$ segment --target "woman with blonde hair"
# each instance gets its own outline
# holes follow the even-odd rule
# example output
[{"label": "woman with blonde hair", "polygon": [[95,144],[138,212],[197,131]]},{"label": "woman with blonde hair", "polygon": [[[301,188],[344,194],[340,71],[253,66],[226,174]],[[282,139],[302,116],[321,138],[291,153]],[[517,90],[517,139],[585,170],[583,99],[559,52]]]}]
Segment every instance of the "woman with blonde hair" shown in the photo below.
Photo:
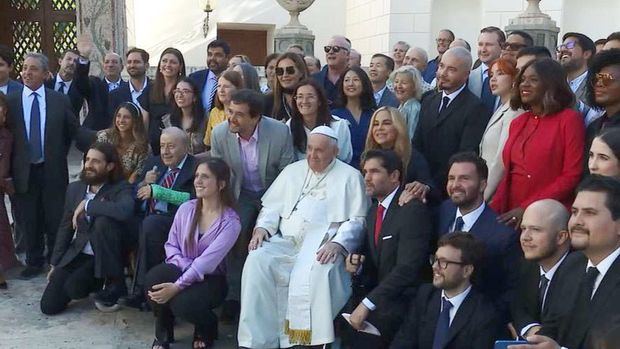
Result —
[{"label": "woman with blonde hair", "polygon": [[243,88],[243,82],[242,77],[237,71],[227,70],[218,79],[214,108],[210,111],[207,123],[203,141],[208,151],[211,147],[211,134],[214,127],[226,120],[226,114],[225,109],[229,106],[232,94],[236,91]]},{"label": "woman with blonde hair", "polygon": [[432,191],[433,202],[435,197],[439,198],[439,192],[434,186],[427,161],[421,153],[412,148],[408,133],[407,125],[402,115],[396,108],[390,107],[381,107],[375,111],[370,120],[370,128],[366,140],[365,151],[376,149],[389,149],[395,151],[397,155],[401,158],[405,172],[401,177],[405,179],[406,186],[405,187],[406,191],[411,198],[419,198],[425,201],[428,193]]},{"label": "woman with blonde hair", "polygon": [[419,118],[419,114],[421,107],[420,101],[423,93],[423,80],[419,71],[414,66],[402,66],[391,74],[395,96],[400,103],[398,109],[406,122],[409,137],[410,141],[413,138]]}]

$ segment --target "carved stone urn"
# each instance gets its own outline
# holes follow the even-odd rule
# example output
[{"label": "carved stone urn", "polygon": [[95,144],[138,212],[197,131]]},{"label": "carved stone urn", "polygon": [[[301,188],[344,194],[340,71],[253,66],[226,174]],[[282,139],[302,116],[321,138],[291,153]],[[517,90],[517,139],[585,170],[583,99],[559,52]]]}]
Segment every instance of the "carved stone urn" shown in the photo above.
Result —
[{"label": "carved stone urn", "polygon": [[296,27],[307,28],[299,22],[299,14],[306,9],[312,5],[315,0],[277,0],[278,4],[290,13],[290,22],[284,27]]}]

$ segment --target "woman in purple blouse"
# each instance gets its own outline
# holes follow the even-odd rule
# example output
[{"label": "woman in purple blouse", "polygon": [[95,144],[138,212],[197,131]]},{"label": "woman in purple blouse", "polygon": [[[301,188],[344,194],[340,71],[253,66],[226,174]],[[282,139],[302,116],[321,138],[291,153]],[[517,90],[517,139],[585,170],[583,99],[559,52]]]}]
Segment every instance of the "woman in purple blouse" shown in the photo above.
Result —
[{"label": "woman in purple blouse", "polygon": [[227,289],[225,265],[225,257],[236,241],[241,228],[239,217],[231,207],[233,203],[233,197],[230,185],[230,169],[224,161],[218,158],[206,158],[198,163],[195,173],[194,185],[197,199],[182,204],[177,211],[165,246],[166,258],[165,262],[151,269],[146,276],[146,288],[149,301],[156,317],[156,331],[152,349],[167,349],[172,340],[174,317],[179,317],[195,325],[194,336],[192,348],[209,348],[216,337],[218,320],[212,309],[220,305],[226,297]]}]

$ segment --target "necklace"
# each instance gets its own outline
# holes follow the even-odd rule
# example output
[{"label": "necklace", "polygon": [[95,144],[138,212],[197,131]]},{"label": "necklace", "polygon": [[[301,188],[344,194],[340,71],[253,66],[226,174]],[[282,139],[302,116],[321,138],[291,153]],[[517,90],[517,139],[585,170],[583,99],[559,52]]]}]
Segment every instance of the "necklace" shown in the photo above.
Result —
[{"label": "necklace", "polygon": [[300,202],[313,190],[325,179],[329,171],[326,171],[326,173],[322,175],[316,183],[304,193],[304,189],[310,182],[310,178],[311,180],[310,174],[311,170],[309,168],[304,179],[302,190],[293,208],[293,212],[297,210],[297,207]]}]

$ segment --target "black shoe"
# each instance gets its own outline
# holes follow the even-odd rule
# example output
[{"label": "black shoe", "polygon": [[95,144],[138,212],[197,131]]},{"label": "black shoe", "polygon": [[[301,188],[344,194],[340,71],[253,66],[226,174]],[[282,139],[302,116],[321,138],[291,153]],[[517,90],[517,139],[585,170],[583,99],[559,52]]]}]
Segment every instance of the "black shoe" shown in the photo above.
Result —
[{"label": "black shoe", "polygon": [[0,285],[0,289],[4,290],[8,289],[8,285],[7,282],[1,282]]},{"label": "black shoe", "polygon": [[220,321],[227,323],[235,323],[239,317],[240,309],[240,303],[235,300],[227,300],[223,303],[220,317]]},{"label": "black shoe", "polygon": [[26,266],[20,273],[18,278],[22,280],[29,280],[43,273],[44,269],[43,267],[30,266]]},{"label": "black shoe", "polygon": [[118,302],[119,298],[127,294],[127,290],[123,282],[118,284],[112,284],[105,286],[105,288],[97,293],[94,298],[95,302],[95,306],[102,312],[112,312],[116,311],[121,308]]},{"label": "black shoe", "polygon": [[142,293],[136,293],[134,294],[122,297],[118,300],[118,304],[127,307],[133,308],[142,311],[146,311],[151,310],[147,302]]}]

